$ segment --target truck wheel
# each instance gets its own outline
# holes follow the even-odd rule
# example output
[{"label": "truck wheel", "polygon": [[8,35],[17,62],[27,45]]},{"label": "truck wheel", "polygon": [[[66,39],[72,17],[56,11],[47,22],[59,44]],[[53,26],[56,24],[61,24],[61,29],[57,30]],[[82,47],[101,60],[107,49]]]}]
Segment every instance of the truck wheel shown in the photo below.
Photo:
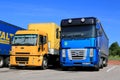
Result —
[{"label": "truck wheel", "polygon": [[15,66],[15,69],[22,69],[24,67],[20,66]]},{"label": "truck wheel", "polygon": [[103,64],[104,67],[107,67],[108,63],[107,65],[108,59],[104,59]]},{"label": "truck wheel", "polygon": [[99,66],[102,70],[103,66],[103,58],[100,58],[100,62]]},{"label": "truck wheel", "polygon": [[99,69],[99,65],[95,65],[94,69],[95,71],[99,71],[100,67]]},{"label": "truck wheel", "polygon": [[0,56],[0,68],[3,67],[4,63],[4,61],[3,57]]},{"label": "truck wheel", "polygon": [[48,68],[48,61],[46,57],[44,57],[43,60],[42,64],[41,69],[44,70]]},{"label": "truck wheel", "polygon": [[99,65],[102,70],[103,67],[103,58],[100,58],[100,64]]},{"label": "truck wheel", "polygon": [[68,67],[62,67],[62,71],[68,71]]},{"label": "truck wheel", "polygon": [[8,67],[10,63],[10,58],[8,57],[6,58],[5,59],[5,66]]}]

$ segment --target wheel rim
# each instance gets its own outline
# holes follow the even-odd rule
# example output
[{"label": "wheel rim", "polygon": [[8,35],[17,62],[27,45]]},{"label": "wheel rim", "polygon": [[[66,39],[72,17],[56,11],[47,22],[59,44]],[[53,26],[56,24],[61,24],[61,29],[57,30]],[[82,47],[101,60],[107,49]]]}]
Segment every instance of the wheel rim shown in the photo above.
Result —
[{"label": "wheel rim", "polygon": [[3,60],[1,58],[0,60],[0,65],[2,65],[3,64]]},{"label": "wheel rim", "polygon": [[0,63],[1,65],[2,61],[0,58]]},{"label": "wheel rim", "polygon": [[44,68],[48,67],[47,66],[47,60],[44,60],[43,63]]},{"label": "wheel rim", "polygon": [[8,57],[8,61],[7,66],[10,66],[10,59]]}]

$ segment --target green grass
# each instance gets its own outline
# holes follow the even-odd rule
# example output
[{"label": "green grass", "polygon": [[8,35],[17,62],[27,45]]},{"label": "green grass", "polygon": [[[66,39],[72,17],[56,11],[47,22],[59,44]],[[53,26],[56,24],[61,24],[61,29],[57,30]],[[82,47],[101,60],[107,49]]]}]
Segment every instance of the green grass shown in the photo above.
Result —
[{"label": "green grass", "polygon": [[120,60],[120,56],[109,56],[109,60]]}]

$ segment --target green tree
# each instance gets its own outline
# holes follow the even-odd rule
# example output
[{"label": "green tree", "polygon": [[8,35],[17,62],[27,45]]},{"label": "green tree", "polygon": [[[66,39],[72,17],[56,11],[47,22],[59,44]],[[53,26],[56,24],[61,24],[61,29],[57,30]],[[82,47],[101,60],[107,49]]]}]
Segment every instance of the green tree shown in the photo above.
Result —
[{"label": "green tree", "polygon": [[109,49],[110,55],[115,56],[117,55],[120,56],[120,48],[117,42],[113,42],[115,43],[112,43]]}]

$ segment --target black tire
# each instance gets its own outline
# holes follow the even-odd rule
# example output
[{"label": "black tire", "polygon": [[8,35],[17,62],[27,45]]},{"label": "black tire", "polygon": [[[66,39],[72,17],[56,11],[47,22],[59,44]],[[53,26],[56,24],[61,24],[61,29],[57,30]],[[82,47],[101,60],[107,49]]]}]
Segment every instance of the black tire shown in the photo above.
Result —
[{"label": "black tire", "polygon": [[4,58],[0,56],[0,68],[3,67],[4,63]]},{"label": "black tire", "polygon": [[106,63],[108,63],[108,59],[104,59],[103,64],[104,67],[107,67],[108,64]]},{"label": "black tire", "polygon": [[60,68],[60,63],[61,62],[57,61],[52,64],[54,68]]},{"label": "black tire", "polygon": [[68,68],[66,67],[62,67],[62,71],[68,71]]},{"label": "black tire", "polygon": [[15,66],[15,69],[22,69],[24,67],[20,66]]},{"label": "black tire", "polygon": [[99,71],[100,68],[99,65],[95,65],[94,70],[95,71]]},{"label": "black tire", "polygon": [[7,57],[5,59],[5,66],[8,67],[10,63],[10,59],[11,58]]},{"label": "black tire", "polygon": [[46,57],[44,57],[42,63],[41,69],[44,70],[48,68],[48,61]]},{"label": "black tire", "polygon": [[10,66],[9,65],[9,69],[14,69],[14,67]]},{"label": "black tire", "polygon": [[100,62],[99,66],[102,70],[103,66],[103,58],[100,58]]}]

